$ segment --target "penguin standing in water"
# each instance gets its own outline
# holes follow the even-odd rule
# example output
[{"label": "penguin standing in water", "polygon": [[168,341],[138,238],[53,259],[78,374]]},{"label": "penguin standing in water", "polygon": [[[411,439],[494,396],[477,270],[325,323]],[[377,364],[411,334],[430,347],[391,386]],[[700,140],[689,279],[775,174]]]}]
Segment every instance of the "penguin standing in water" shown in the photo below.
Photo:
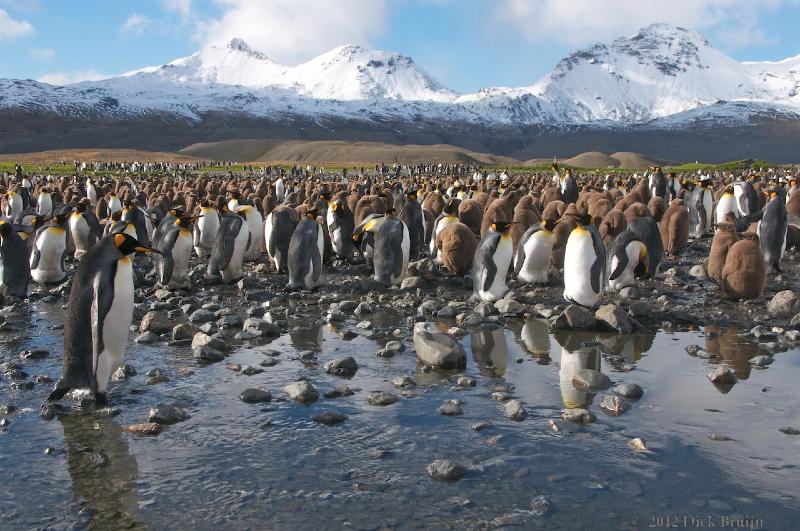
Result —
[{"label": "penguin standing in water", "polygon": [[350,261],[353,257],[352,235],[355,228],[353,214],[344,198],[339,198],[329,204],[326,219],[331,242],[334,253],[341,258]]},{"label": "penguin standing in water", "polygon": [[279,205],[268,215],[264,226],[265,238],[265,242],[268,254],[274,266],[278,273],[284,273],[288,271],[288,255],[290,242],[295,229],[298,223],[297,216],[297,212],[293,209],[285,205]]},{"label": "penguin standing in water", "polygon": [[211,206],[207,199],[203,199],[200,204],[200,215],[193,229],[193,243],[195,251],[198,257],[205,258],[210,255],[218,234],[220,223],[220,217],[216,209]]},{"label": "penguin standing in water", "polygon": [[245,255],[245,260],[249,262],[256,261],[260,257],[262,252],[264,235],[263,228],[263,218],[260,212],[254,206],[246,205],[241,205],[234,210],[239,214],[242,215],[246,222],[250,236],[249,245]]},{"label": "penguin standing in water", "polygon": [[74,255],[75,259],[80,259],[97,241],[100,237],[102,232],[98,221],[94,214],[87,207],[88,200],[85,199],[80,201],[71,214],[69,221],[70,234],[75,246],[75,250]]},{"label": "penguin standing in water", "polygon": [[250,243],[250,232],[244,217],[244,212],[240,213],[227,212],[221,219],[217,239],[212,250],[207,269],[206,278],[219,278],[226,283],[234,283],[243,277],[242,266],[246,251]]},{"label": "penguin standing in water", "polygon": [[375,235],[375,243],[373,260],[374,266],[374,279],[386,286],[395,286],[401,284],[406,275],[410,253],[410,235],[407,227],[398,217],[395,208],[387,209],[385,220]]},{"label": "penguin standing in water", "polygon": [[494,221],[476,248],[472,271],[474,298],[484,302],[494,302],[503,298],[508,291],[506,283],[506,278],[513,256],[513,243],[509,230],[512,223],[504,221]]},{"label": "penguin standing in water", "polygon": [[49,396],[48,401],[60,400],[71,389],[90,388],[94,393],[98,404],[106,403],[106,391],[110,376],[122,364],[133,313],[134,299],[133,269],[130,255],[136,252],[154,252],[155,250],[142,246],[131,236],[124,234],[113,234],[103,238],[99,243],[87,252],[75,273],[65,316],[63,369],[62,376]]},{"label": "penguin standing in water", "polygon": [[324,251],[324,240],[323,229],[317,219],[317,209],[310,209],[306,213],[304,218],[299,222],[292,235],[288,250],[288,258],[287,262],[289,277],[289,289],[312,289],[318,286],[322,268],[322,259]]},{"label": "penguin standing in water", "polygon": [[46,225],[37,231],[30,259],[30,266],[32,279],[39,284],[59,283],[67,276],[64,262],[67,245],[67,231],[66,227],[72,209],[72,205],[66,205],[58,210],[54,218]]},{"label": "penguin standing in water", "polygon": [[528,283],[547,284],[549,280],[549,267],[554,241],[553,231],[558,221],[551,219],[547,219],[532,226],[523,234],[518,243],[514,264],[514,275],[522,281]]},{"label": "penguin standing in water", "polygon": [[698,185],[694,188],[688,205],[690,217],[690,235],[694,238],[700,238],[709,232],[713,221],[712,212],[713,198],[713,194],[710,186],[711,182],[707,177],[703,177]]},{"label": "penguin standing in water", "polygon": [[189,274],[189,262],[192,251],[192,224],[197,218],[184,214],[175,221],[173,226],[165,230],[158,244],[158,250],[160,254],[155,257],[155,263],[158,276],[158,282],[167,289],[188,289],[192,286]]},{"label": "penguin standing in water", "polygon": [[405,223],[409,231],[411,245],[410,250],[410,260],[414,261],[418,259],[424,247],[425,237],[425,226],[422,208],[417,198],[417,190],[408,190],[406,193],[406,200],[399,214],[400,220]]},{"label": "penguin standing in water", "polygon": [[644,242],[639,239],[633,231],[626,230],[614,239],[609,249],[608,255],[609,287],[612,291],[620,291],[623,287],[633,286],[636,278],[642,278],[648,271],[648,250]]},{"label": "penguin standing in water", "polygon": [[771,199],[762,211],[761,219],[757,227],[757,233],[764,259],[769,268],[776,271],[780,271],[780,261],[785,253],[786,245],[786,238],[788,227],[788,218],[785,197],[785,189],[781,188],[770,193]]},{"label": "penguin standing in water", "polygon": [[26,298],[30,277],[30,265],[28,261],[28,250],[25,242],[16,232],[10,223],[0,219],[0,301],[6,296]]},{"label": "penguin standing in water", "polygon": [[566,246],[564,260],[564,298],[568,301],[587,307],[593,307],[597,305],[603,290],[606,277],[606,252],[599,233],[588,214],[584,214],[580,218],[577,225],[570,234]]}]

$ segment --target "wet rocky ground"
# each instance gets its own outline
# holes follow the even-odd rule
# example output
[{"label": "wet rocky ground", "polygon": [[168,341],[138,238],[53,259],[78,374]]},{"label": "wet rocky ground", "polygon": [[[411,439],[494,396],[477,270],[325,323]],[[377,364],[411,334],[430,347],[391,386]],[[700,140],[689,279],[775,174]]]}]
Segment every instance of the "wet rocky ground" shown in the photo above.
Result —
[{"label": "wet rocky ground", "polygon": [[[4,528],[247,528],[493,528],[502,527],[607,528],[696,527],[701,519],[712,519],[717,527],[791,529],[798,520],[800,421],[796,383],[800,377],[800,305],[796,255],[786,257],[783,274],[771,277],[764,298],[746,303],[723,300],[698,266],[708,254],[709,241],[696,242],[681,258],[666,261],[658,277],[620,295],[606,295],[597,313],[565,305],[557,277],[549,288],[512,285],[513,293],[495,305],[471,302],[470,280],[443,275],[426,260],[415,264],[402,289],[382,289],[364,276],[364,266],[336,264],[327,268],[323,286],[314,292],[286,292],[287,277],[271,273],[265,264],[249,265],[247,279],[235,286],[201,286],[186,294],[147,287],[146,258],[136,258],[140,286],[125,367],[112,378],[109,408],[96,409],[87,396],[75,396],[56,407],[40,407],[60,372],[63,320],[68,284],[32,295],[30,301],[7,301],[0,313],[0,504]],[[457,337],[466,354],[466,368],[433,371],[418,362],[413,328],[420,322]]]}]

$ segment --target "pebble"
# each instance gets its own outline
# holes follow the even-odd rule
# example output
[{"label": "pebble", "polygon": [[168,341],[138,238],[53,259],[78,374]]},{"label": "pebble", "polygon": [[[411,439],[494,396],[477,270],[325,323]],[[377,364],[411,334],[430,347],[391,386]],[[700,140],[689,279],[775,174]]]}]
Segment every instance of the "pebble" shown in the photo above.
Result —
[{"label": "pebble", "polygon": [[158,335],[151,331],[147,331],[140,334],[135,338],[134,342],[141,344],[150,344],[158,341],[159,337]]},{"label": "pebble", "polygon": [[169,404],[162,403],[150,408],[149,421],[161,424],[172,424],[184,421],[191,417],[189,413],[182,409]]},{"label": "pebble", "polygon": [[271,393],[268,391],[256,388],[248,388],[239,395],[239,399],[243,402],[248,403],[259,403],[270,402],[272,398]]},{"label": "pebble", "polygon": [[474,431],[478,432],[488,428],[492,427],[492,424],[488,421],[481,421],[476,423],[472,424],[471,429]]},{"label": "pebble", "polygon": [[542,495],[538,495],[533,498],[531,502],[531,508],[534,514],[540,517],[547,513],[550,506],[549,502],[546,497]]},{"label": "pebble", "polygon": [[337,424],[342,422],[347,419],[347,415],[338,412],[330,411],[326,411],[321,413],[316,414],[311,417],[312,421],[323,424],[329,426]]},{"label": "pebble", "polygon": [[324,395],[325,398],[333,398],[348,397],[353,395],[354,391],[347,386],[342,386],[333,390],[325,392]]},{"label": "pebble", "polygon": [[518,400],[510,400],[503,405],[503,409],[505,416],[511,420],[517,421],[521,421],[528,417],[528,413],[522,401]]},{"label": "pebble", "polygon": [[155,422],[150,422],[144,423],[135,424],[127,426],[126,431],[133,433],[137,435],[151,436],[158,435],[163,429],[163,425]]},{"label": "pebble", "polygon": [[631,407],[625,398],[615,395],[604,395],[601,401],[600,406],[605,412],[611,416],[618,416],[628,411]]},{"label": "pebble", "polygon": [[613,392],[620,396],[630,399],[640,399],[643,395],[643,389],[637,384],[628,382],[619,384],[615,388],[614,386]]},{"label": "pebble", "polygon": [[717,433],[711,433],[713,434],[709,435],[709,439],[713,441],[730,441],[733,440],[729,437],[725,435]]},{"label": "pebble", "polygon": [[369,405],[376,406],[385,406],[393,404],[400,399],[395,395],[387,392],[381,391],[374,391],[369,393],[368,397],[368,401]]},{"label": "pebble", "polygon": [[461,406],[461,401],[457,399],[451,399],[445,401],[437,410],[441,415],[455,416],[463,414],[463,410]]},{"label": "pebble", "polygon": [[392,384],[396,387],[402,389],[411,388],[416,387],[417,383],[414,379],[408,376],[399,376],[392,379]]},{"label": "pebble", "polygon": [[327,373],[344,377],[352,377],[358,370],[359,366],[353,357],[349,356],[347,357],[335,359],[325,363],[324,367]]},{"label": "pebble", "polygon": [[778,431],[787,435],[800,435],[800,430],[796,428],[792,427],[781,427]]},{"label": "pebble", "polygon": [[456,481],[462,478],[468,471],[466,467],[453,461],[446,459],[438,459],[427,465],[426,470],[429,476],[433,479],[439,481]]},{"label": "pebble", "polygon": [[716,368],[706,376],[713,383],[721,385],[732,385],[736,383],[737,379],[732,371],[727,367],[723,367],[721,366]]},{"label": "pebble", "polygon": [[648,451],[647,445],[644,439],[638,437],[632,439],[628,441],[628,447],[635,451],[640,452],[644,452]]},{"label": "pebble", "polygon": [[461,386],[462,387],[475,387],[476,385],[476,381],[475,379],[470,377],[462,376],[457,381],[457,385]]},{"label": "pebble", "polygon": [[562,412],[562,419],[579,424],[588,424],[593,423],[596,419],[593,413],[585,409],[579,408],[569,409]]},{"label": "pebble", "polygon": [[309,382],[301,380],[287,385],[283,389],[289,396],[289,397],[298,402],[306,404],[313,403],[319,398],[319,394],[315,387]]}]

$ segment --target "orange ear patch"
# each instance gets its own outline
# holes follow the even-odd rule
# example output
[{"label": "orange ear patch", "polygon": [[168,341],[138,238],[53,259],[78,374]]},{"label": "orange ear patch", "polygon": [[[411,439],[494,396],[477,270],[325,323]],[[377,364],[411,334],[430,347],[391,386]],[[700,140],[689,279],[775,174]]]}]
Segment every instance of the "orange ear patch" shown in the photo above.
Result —
[{"label": "orange ear patch", "polygon": [[116,246],[119,247],[125,242],[125,238],[123,234],[114,234],[114,241]]}]

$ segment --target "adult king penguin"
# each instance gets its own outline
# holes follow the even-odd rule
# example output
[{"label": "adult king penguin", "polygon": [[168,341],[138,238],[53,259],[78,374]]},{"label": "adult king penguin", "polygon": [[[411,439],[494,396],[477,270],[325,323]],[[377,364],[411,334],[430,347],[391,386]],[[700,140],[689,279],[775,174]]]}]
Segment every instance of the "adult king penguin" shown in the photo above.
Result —
[{"label": "adult king penguin", "polygon": [[353,252],[352,237],[355,226],[353,214],[347,204],[346,199],[340,198],[331,202],[328,207],[326,220],[333,250],[337,256],[349,261],[353,259]]},{"label": "adult king penguin", "polygon": [[584,214],[579,220],[577,225],[570,234],[566,246],[564,260],[564,298],[568,301],[587,307],[593,307],[597,305],[603,290],[606,277],[606,252],[599,233],[588,214]]},{"label": "adult king penguin", "polygon": [[318,286],[322,268],[322,259],[324,251],[324,236],[322,232],[323,228],[317,219],[317,209],[309,209],[294,231],[289,245],[287,262],[288,268],[290,289],[312,289]]},{"label": "adult king penguin", "polygon": [[193,234],[193,242],[195,251],[198,257],[204,258],[209,256],[216,240],[220,224],[220,216],[214,207],[210,205],[207,199],[203,199],[200,204],[200,217],[194,225]]},{"label": "adult king penguin", "polygon": [[558,221],[551,219],[547,219],[530,227],[522,236],[518,243],[514,264],[514,274],[523,282],[530,283],[547,284],[549,277],[549,267],[554,241],[553,231]]},{"label": "adult king penguin", "polygon": [[30,278],[30,266],[28,260],[28,251],[25,241],[19,236],[10,223],[0,219],[0,301],[6,296],[26,297]]},{"label": "adult king penguin", "polygon": [[174,222],[173,226],[166,229],[162,235],[157,248],[160,254],[155,257],[156,270],[158,274],[158,282],[167,289],[188,289],[192,286],[189,274],[189,262],[192,251],[192,224],[197,218],[184,213]]},{"label": "adult king penguin", "polygon": [[279,205],[268,214],[264,227],[265,237],[265,242],[268,254],[274,266],[278,273],[284,273],[288,271],[288,259],[289,245],[293,234],[298,222],[296,210],[286,205]]},{"label": "adult king penguin", "polygon": [[67,245],[67,235],[66,226],[72,209],[72,205],[64,205],[57,212],[53,219],[37,231],[30,258],[31,275],[34,281],[40,284],[55,283],[63,281],[66,276],[66,271],[64,262]]},{"label": "adult king penguin", "polygon": [[243,277],[242,266],[246,251],[250,244],[250,231],[244,216],[244,212],[239,213],[227,212],[221,219],[217,238],[211,253],[206,274],[206,278],[219,278],[226,283],[234,283]]},{"label": "adult king penguin", "polygon": [[410,253],[410,238],[408,228],[398,217],[395,208],[389,208],[386,213],[386,218],[375,235],[375,243],[373,259],[374,267],[374,279],[387,287],[401,284],[406,275]]},{"label": "adult king penguin", "polygon": [[609,290],[618,291],[625,287],[634,285],[635,279],[643,277],[648,271],[648,250],[644,242],[631,230],[626,230],[617,236],[610,245],[608,254]]},{"label": "adult king penguin", "polygon": [[501,299],[509,291],[505,281],[513,256],[513,243],[509,230],[512,223],[504,221],[494,221],[479,243],[475,253],[472,270],[474,298],[484,302],[494,302]]},{"label": "adult king penguin", "polygon": [[763,209],[763,213],[757,227],[757,233],[764,258],[766,263],[772,270],[780,271],[780,261],[785,253],[786,245],[786,238],[788,227],[788,218],[785,197],[785,189],[781,188],[770,193],[771,199]]},{"label": "adult king penguin", "polygon": [[101,236],[102,230],[98,221],[93,212],[88,207],[88,200],[83,198],[76,206],[69,219],[69,227],[71,236],[75,246],[75,250],[74,255],[75,259],[80,259],[97,241]]},{"label": "adult king penguin", "polygon": [[133,313],[134,297],[133,270],[130,255],[136,252],[153,252],[154,250],[140,245],[135,239],[126,234],[113,234],[103,238],[100,242],[87,252],[75,273],[66,312],[64,335],[64,351],[62,376],[49,396],[48,401],[60,400],[71,389],[90,388],[95,394],[97,404],[106,403],[106,390],[110,376],[122,364]]},{"label": "adult king penguin", "polygon": [[400,212],[400,218],[406,225],[408,229],[411,243],[410,254],[410,260],[417,260],[419,257],[424,247],[425,237],[425,226],[424,217],[421,206],[417,198],[417,190],[407,190],[406,195],[406,200]]},{"label": "adult king penguin", "polygon": [[707,177],[703,177],[692,192],[688,207],[690,216],[690,235],[694,238],[699,238],[705,235],[710,230],[713,220],[712,213],[713,197],[713,193],[710,187],[711,181]]}]

